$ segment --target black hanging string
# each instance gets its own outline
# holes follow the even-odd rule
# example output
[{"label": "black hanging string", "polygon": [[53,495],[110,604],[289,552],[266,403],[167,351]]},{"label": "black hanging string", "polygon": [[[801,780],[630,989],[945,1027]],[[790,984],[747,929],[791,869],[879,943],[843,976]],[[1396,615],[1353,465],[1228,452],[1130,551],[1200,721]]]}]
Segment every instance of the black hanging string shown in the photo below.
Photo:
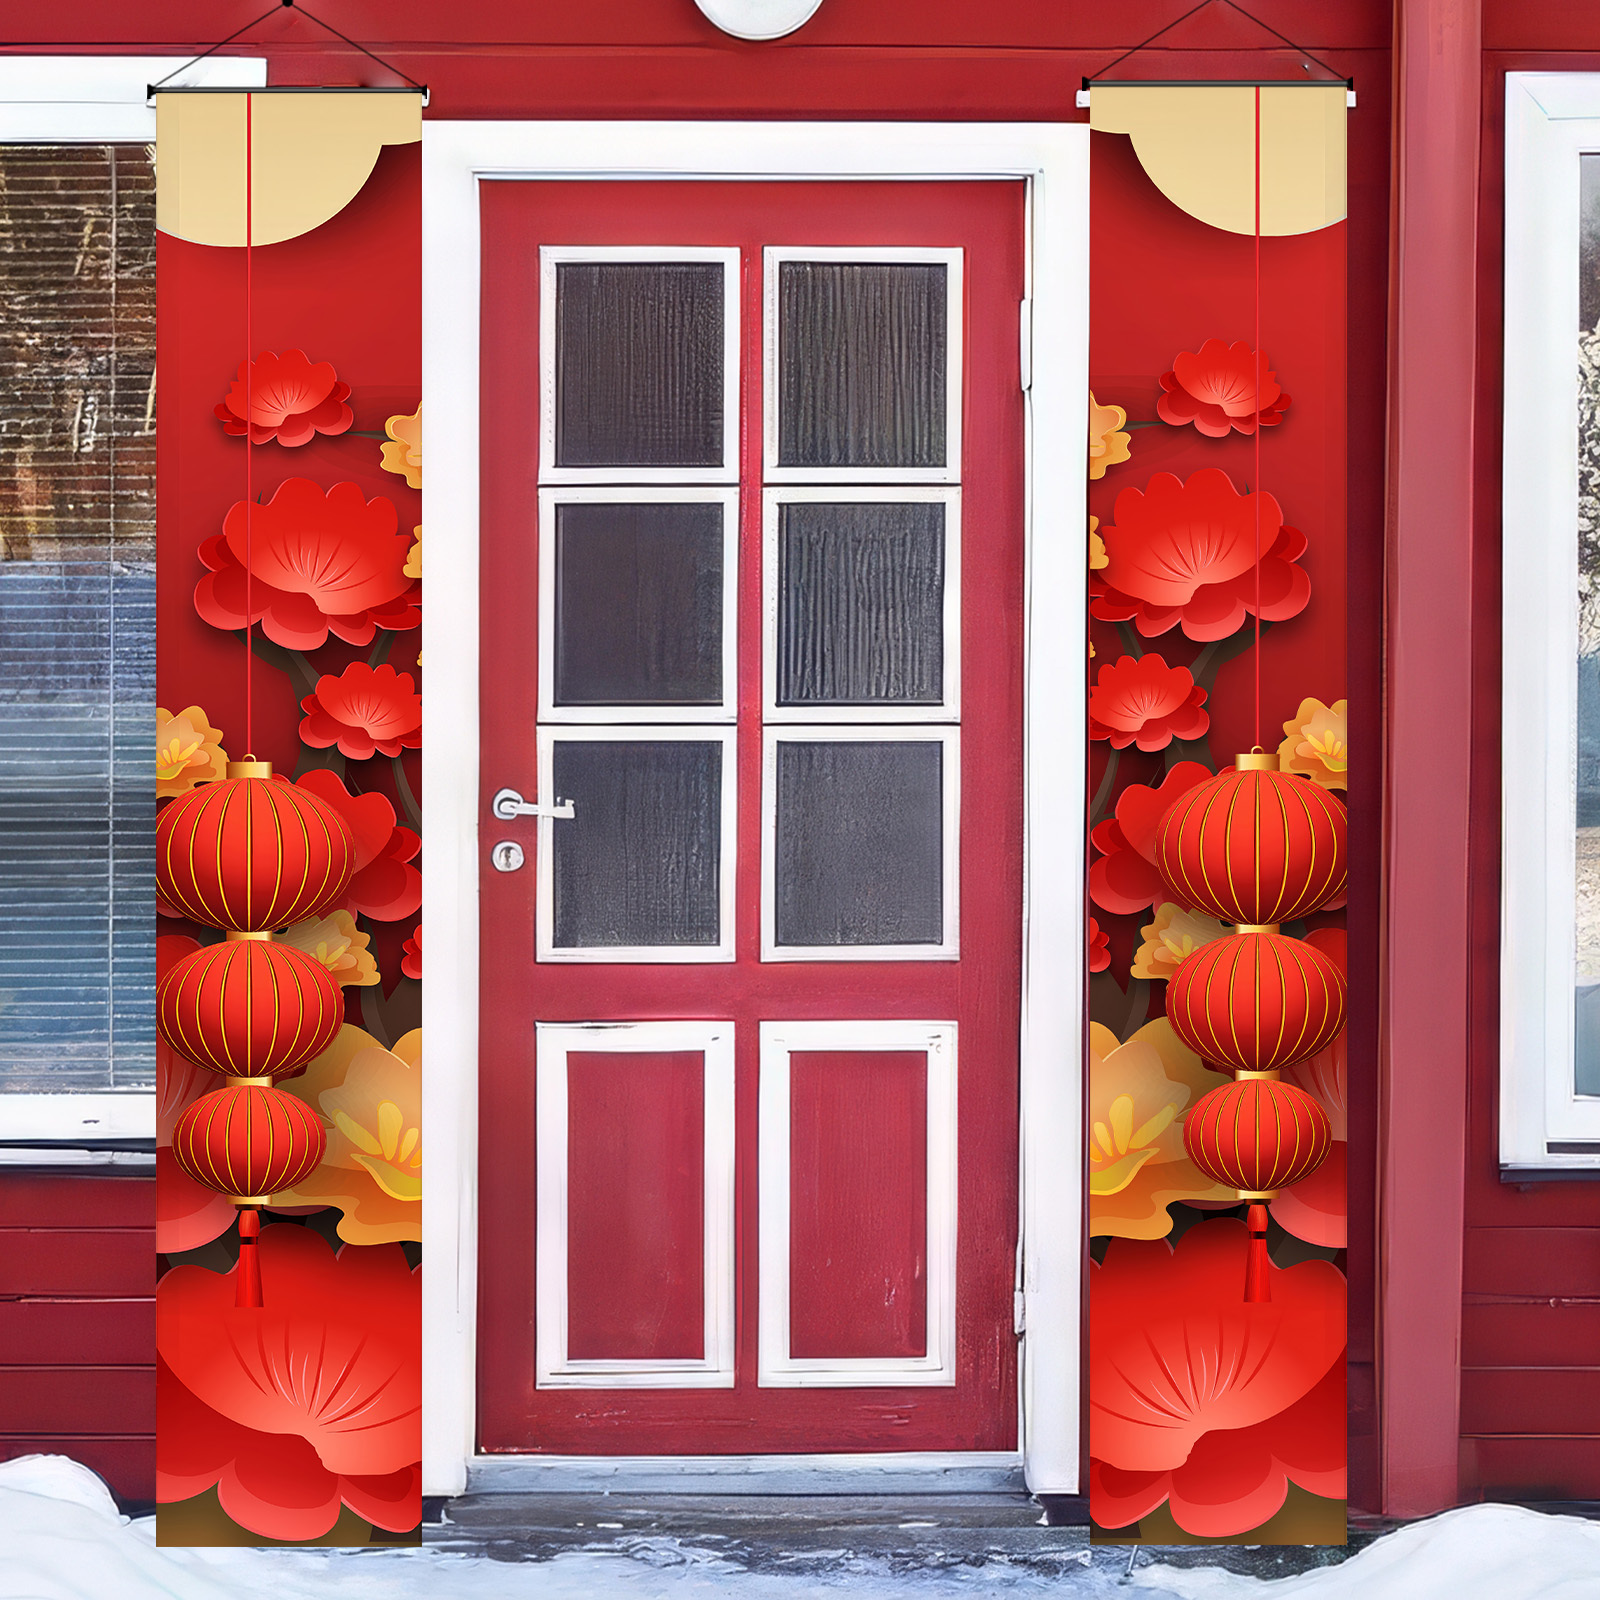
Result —
[{"label": "black hanging string", "polygon": [[291,8],[385,70],[397,74],[413,89],[426,95],[427,87],[396,66],[384,60],[294,0],[280,0],[280,2],[222,40],[172,71],[147,89],[151,96],[172,79],[248,32],[279,10]]},{"label": "black hanging string", "polygon": [[1223,4],[1272,35],[1290,49],[1305,57],[1353,89],[1353,79],[1346,77],[1320,58],[1297,44],[1266,22],[1246,10],[1234,0],[1200,0],[1197,4],[1141,42],[1124,52],[1097,72],[1082,79],[1082,87],[1087,90],[1093,81],[1134,55],[1147,48],[1159,38],[1211,4]]}]

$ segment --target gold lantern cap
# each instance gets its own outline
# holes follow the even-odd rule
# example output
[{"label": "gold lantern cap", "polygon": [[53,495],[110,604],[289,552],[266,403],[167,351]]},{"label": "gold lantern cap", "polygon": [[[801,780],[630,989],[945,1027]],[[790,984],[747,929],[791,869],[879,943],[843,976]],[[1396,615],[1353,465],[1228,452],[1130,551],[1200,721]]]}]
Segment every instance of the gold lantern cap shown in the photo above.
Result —
[{"label": "gold lantern cap", "polygon": [[[1276,770],[1279,765],[1279,758],[1276,751],[1254,750],[1237,754],[1235,758],[1236,771]],[[230,776],[233,769],[230,765]]]},{"label": "gold lantern cap", "polygon": [[252,754],[248,754],[242,760],[229,761],[226,766],[226,778],[270,778],[272,774],[272,763],[268,761],[257,761]]}]

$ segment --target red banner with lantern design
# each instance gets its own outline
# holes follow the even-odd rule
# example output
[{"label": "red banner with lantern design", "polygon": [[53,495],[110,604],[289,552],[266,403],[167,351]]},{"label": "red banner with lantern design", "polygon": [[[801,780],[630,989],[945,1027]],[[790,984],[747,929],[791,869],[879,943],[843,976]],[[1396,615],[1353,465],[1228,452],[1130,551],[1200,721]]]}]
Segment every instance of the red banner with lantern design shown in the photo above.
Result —
[{"label": "red banner with lantern design", "polygon": [[1090,506],[1091,770],[1089,1145],[1091,1244],[1088,1389],[1091,1517],[1097,1542],[1343,1543],[1345,1535],[1347,1004],[1344,921],[1348,739],[1345,687],[1345,85],[1093,85]]}]

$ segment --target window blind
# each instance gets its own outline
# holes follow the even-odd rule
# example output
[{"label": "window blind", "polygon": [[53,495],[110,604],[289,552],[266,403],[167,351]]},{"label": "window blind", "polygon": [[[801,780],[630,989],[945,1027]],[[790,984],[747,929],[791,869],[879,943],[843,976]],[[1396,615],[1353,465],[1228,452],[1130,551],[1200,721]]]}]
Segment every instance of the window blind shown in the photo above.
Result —
[{"label": "window blind", "polygon": [[0,146],[0,1090],[39,1092],[150,1088],[154,1080],[153,748],[155,657],[155,227],[152,153],[144,146]]}]

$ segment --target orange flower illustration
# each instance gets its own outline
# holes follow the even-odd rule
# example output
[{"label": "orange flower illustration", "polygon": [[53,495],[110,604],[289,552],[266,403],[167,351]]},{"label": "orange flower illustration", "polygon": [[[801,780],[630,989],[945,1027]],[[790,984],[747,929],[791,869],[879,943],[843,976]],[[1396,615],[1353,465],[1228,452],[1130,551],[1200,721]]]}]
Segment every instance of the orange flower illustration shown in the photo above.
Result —
[{"label": "orange flower illustration", "polygon": [[1090,1025],[1090,1132],[1089,1141],[1091,1234],[1144,1239],[1164,1238],[1173,1226],[1166,1206],[1176,1201],[1231,1202],[1235,1191],[1211,1183],[1185,1155],[1182,1137],[1182,1116],[1203,1094],[1228,1080],[1211,1070],[1179,1040],[1165,1017],[1149,1022],[1124,1043],[1100,1023]]},{"label": "orange flower illustration", "polygon": [[1100,519],[1092,514],[1089,518],[1089,545],[1090,549],[1089,566],[1091,571],[1099,570],[1108,564],[1108,558],[1104,541],[1097,531]]},{"label": "orange flower illustration", "polygon": [[1313,697],[1303,699],[1295,715],[1283,724],[1286,737],[1279,746],[1280,770],[1307,775],[1320,786],[1330,789],[1347,789],[1348,743],[1347,701],[1342,699],[1328,706]]},{"label": "orange flower illustration", "polygon": [[369,948],[370,935],[359,928],[349,911],[337,909],[322,918],[314,918],[296,924],[277,936],[278,942],[292,944],[324,964],[341,986],[369,986],[379,983],[380,977],[376,961]]},{"label": "orange flower illustration", "polygon": [[1186,911],[1172,902],[1164,902],[1157,908],[1154,921],[1141,928],[1142,943],[1135,952],[1131,969],[1132,976],[1157,981],[1165,981],[1171,978],[1181,962],[1203,945],[1229,934],[1229,928],[1221,922],[1197,912]]},{"label": "orange flower illustration", "polygon": [[328,1129],[327,1154],[317,1170],[293,1189],[274,1196],[278,1207],[335,1206],[343,1212],[336,1231],[348,1243],[366,1245],[421,1239],[420,1030],[411,1030],[389,1050],[360,1028],[347,1023],[329,1048],[307,1065],[305,1073],[279,1085],[317,1109]]},{"label": "orange flower illustration", "polygon": [[384,470],[403,476],[410,487],[420,489],[422,465],[421,442],[421,405],[414,414],[389,417],[384,426],[389,441],[383,444],[381,464]]},{"label": "orange flower illustration", "polygon": [[156,712],[157,798],[181,795],[201,783],[223,778],[226,770],[227,755],[221,744],[222,731],[211,727],[203,708],[191,706],[175,714],[158,707]]},{"label": "orange flower illustration", "polygon": [[1108,466],[1130,460],[1130,434],[1122,429],[1128,415],[1122,407],[1099,405],[1091,391],[1089,399],[1089,476],[1092,481],[1103,477]]},{"label": "orange flower illustration", "polygon": [[415,579],[420,579],[422,575],[421,564],[421,526],[415,526],[414,531],[414,542],[408,552],[402,575]]}]

